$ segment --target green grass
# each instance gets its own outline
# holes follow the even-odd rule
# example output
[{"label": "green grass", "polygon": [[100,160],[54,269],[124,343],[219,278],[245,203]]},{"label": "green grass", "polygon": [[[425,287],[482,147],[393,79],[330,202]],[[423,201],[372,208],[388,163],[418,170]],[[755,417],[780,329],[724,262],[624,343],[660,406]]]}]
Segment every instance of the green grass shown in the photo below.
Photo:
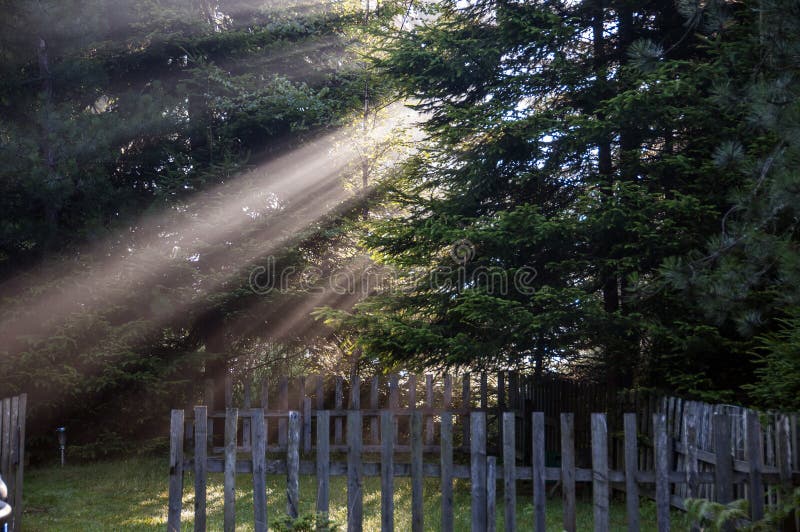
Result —
[{"label": "green grass", "polygon": [[[60,467],[31,468],[26,471],[24,529],[36,531],[103,531],[108,530],[163,531],[166,523],[168,473],[165,459],[142,457],[124,460]],[[380,482],[378,478],[366,478],[364,484],[364,531],[380,530]],[[252,492],[251,477],[240,474],[237,478],[237,530],[252,530]],[[408,479],[397,478],[395,482],[395,526],[398,531],[411,530],[410,516],[411,492]],[[222,530],[223,494],[221,474],[210,475],[208,494],[209,530]],[[439,488],[437,479],[425,479],[425,530],[439,530]],[[461,531],[469,531],[469,482],[457,480],[455,487],[455,529]],[[340,525],[346,524],[346,485],[344,477],[333,477],[331,481],[331,518]],[[271,475],[268,479],[268,515],[274,518],[285,513],[285,478]],[[517,511],[518,529],[531,530],[533,517],[530,496],[522,493],[523,487],[520,483]],[[301,476],[301,512],[314,512],[315,477]],[[192,475],[186,474],[183,501],[183,521],[185,529],[191,530],[193,502]],[[584,496],[578,503],[578,530],[592,530],[592,501]],[[548,530],[559,531],[561,518],[560,496],[547,499],[547,516]],[[611,530],[625,530],[624,502],[615,500],[611,509]],[[642,530],[655,530],[655,509],[651,502],[643,501],[641,511]],[[687,530],[684,515],[673,511],[672,530]],[[498,530],[503,530],[503,514],[502,495],[498,493]]]}]

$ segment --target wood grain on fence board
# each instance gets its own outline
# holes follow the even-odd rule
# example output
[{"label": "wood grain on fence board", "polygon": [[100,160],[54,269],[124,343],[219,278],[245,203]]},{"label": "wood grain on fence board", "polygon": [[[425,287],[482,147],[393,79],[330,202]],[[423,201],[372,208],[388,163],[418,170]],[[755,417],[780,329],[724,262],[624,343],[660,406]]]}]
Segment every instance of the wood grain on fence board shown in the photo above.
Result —
[{"label": "wood grain on fence board", "polygon": [[532,452],[532,476],[533,484],[534,528],[535,532],[545,532],[546,522],[546,494],[545,471],[546,464],[545,459],[545,417],[543,412],[534,412],[532,415],[532,426],[533,434],[532,443],[533,447]]},{"label": "wood grain on fence board", "polygon": [[317,414],[317,438],[316,461],[317,488],[316,505],[316,512],[327,517],[329,510],[330,488],[330,453],[329,449],[330,441],[330,414],[326,411],[319,411]]},{"label": "wood grain on fence board", "polygon": [[628,530],[631,532],[638,532],[640,527],[639,514],[639,493],[637,479],[638,469],[638,458],[639,454],[638,445],[637,420],[635,413],[626,413],[624,416],[624,451],[626,510],[627,514]]},{"label": "wood grain on fence board", "polygon": [[[14,469],[16,468],[18,461],[17,455],[19,414],[19,396],[14,396],[10,398],[10,418],[9,423],[10,427],[7,457],[8,466],[4,472],[6,476],[5,481],[10,494],[16,493],[16,477]],[[20,528],[14,525],[13,514],[12,515],[11,526],[19,530]],[[12,507],[12,512],[16,509]]]},{"label": "wood grain on fence board", "polygon": [[[181,528],[182,495],[183,487],[183,456],[184,410],[172,410],[170,424],[169,484],[168,509],[167,528],[169,532],[178,532]],[[4,425],[8,415],[4,406]],[[4,442],[6,437],[4,434]]]},{"label": "wood grain on fence board", "polygon": [[[375,375],[371,380],[370,389],[370,408],[376,411],[379,407],[379,376]],[[379,427],[379,418],[373,415],[370,419],[370,439],[373,445],[378,445],[380,442]]]},{"label": "wood grain on fence board", "polygon": [[408,376],[408,405],[410,409],[415,410],[417,407],[417,399],[416,395],[417,389],[417,376],[413,374]]},{"label": "wood grain on fence board", "polygon": [[350,411],[347,415],[347,430],[348,452],[347,458],[348,468],[347,497],[347,526],[348,532],[361,532],[363,524],[362,461],[362,417],[360,411]]},{"label": "wood grain on fence board", "polygon": [[195,427],[194,436],[194,487],[195,491],[194,498],[194,529],[198,532],[206,531],[207,474],[207,435],[206,433],[208,425],[207,414],[208,406],[196,406],[194,409],[194,423]]},{"label": "wood grain on fence board", "polygon": [[312,403],[310,397],[304,397],[303,402],[302,428],[303,438],[303,449],[304,453],[310,453],[312,448]]},{"label": "wood grain on fence board", "polygon": [[256,409],[251,419],[252,439],[252,453],[251,453],[253,468],[252,478],[253,486],[254,528],[256,532],[267,532],[268,528],[266,488],[266,443],[265,420],[263,413],[263,409]]},{"label": "wood grain on fence board", "polygon": [[731,426],[729,414],[717,413],[713,419],[713,431],[715,451],[715,479],[716,501],[726,504],[733,500],[733,460],[731,454]]},{"label": "wood grain on fence board", "polygon": [[13,530],[22,530],[23,506],[23,485],[24,477],[26,430],[27,394],[19,394],[18,434],[17,445],[18,451],[15,475],[15,486],[12,503],[14,505]]},{"label": "wood grain on fence board", "polygon": [[446,410],[450,410],[452,406],[452,376],[449,374],[445,374],[444,377],[443,400],[443,408]]},{"label": "wood grain on fence board", "polygon": [[[242,446],[248,449],[251,445],[251,419],[245,416],[242,420]],[[247,378],[243,383],[243,407],[245,410],[249,410],[251,406],[251,397],[250,382]]]},{"label": "wood grain on fence board", "polygon": [[[425,386],[426,390],[425,405],[428,408],[433,408],[434,397],[433,382],[433,375],[429,374],[426,374],[426,382]],[[426,445],[433,445],[434,441],[434,419],[432,415],[426,416],[425,441]]]},{"label": "wood grain on fence board", "polygon": [[441,415],[440,462],[441,474],[440,478],[441,494],[441,528],[442,532],[453,532],[454,526],[453,501],[453,453],[452,430],[452,416],[449,412]]},{"label": "wood grain on fence board", "polygon": [[568,532],[576,532],[576,510],[575,487],[574,420],[574,414],[570,413],[563,413],[560,415],[561,433],[561,478],[563,505],[563,528]]},{"label": "wood grain on fence board", "polygon": [[610,528],[609,501],[610,490],[609,481],[608,450],[608,435],[606,415],[601,413],[591,413],[591,420],[592,472],[593,478],[592,484],[594,528],[595,532],[608,532]]},{"label": "wood grain on fence board", "polygon": [[10,458],[10,445],[11,423],[11,397],[0,400],[0,404],[2,407],[2,432],[0,435],[0,469],[4,472],[9,470]]},{"label": "wood grain on fence board", "polygon": [[657,526],[659,532],[669,532],[670,528],[670,495],[669,472],[669,442],[668,438],[665,414],[653,414],[653,425],[655,461],[655,479]]},{"label": "wood grain on fence board", "polygon": [[394,459],[393,461],[394,451],[393,447],[394,439],[394,416],[390,410],[386,410],[381,413],[381,436],[382,440],[381,451],[381,530],[384,532],[390,532],[394,530]]},{"label": "wood grain on fence board", "polygon": [[485,530],[487,525],[487,495],[486,488],[487,484],[486,471],[487,464],[486,457],[486,414],[482,412],[473,412],[470,416],[471,430],[472,434],[470,460],[471,484],[471,518],[473,531]]},{"label": "wood grain on fence board", "polygon": [[226,411],[224,434],[225,449],[224,454],[224,492],[223,527],[225,532],[235,532],[235,486],[236,464],[237,431],[238,419],[238,409],[234,408],[227,408]]},{"label": "wood grain on fence board", "polygon": [[349,405],[349,409],[353,410],[357,410],[361,408],[360,393],[361,381],[359,375],[354,375],[351,380],[350,396]]},{"label": "wood grain on fence board", "polygon": [[[288,378],[284,376],[279,379],[279,389],[278,408],[285,413],[289,408],[289,385]],[[287,419],[281,416],[278,421],[278,445],[284,448],[287,444]]]},{"label": "wood grain on fence board", "polygon": [[230,373],[225,375],[224,385],[224,389],[225,409],[233,407],[233,390],[232,377]]},{"label": "wood grain on fence board", "polygon": [[287,515],[292,518],[297,518],[299,514],[299,467],[300,461],[299,456],[301,424],[300,413],[296,411],[290,411],[288,418],[287,470],[287,486],[286,490],[287,498]]},{"label": "wood grain on fence board", "polygon": [[777,416],[776,425],[776,455],[778,471],[781,482],[785,488],[791,487],[792,469],[792,463],[791,434],[788,415],[781,414]]},{"label": "wood grain on fence board", "polygon": [[412,532],[423,532],[424,507],[423,490],[423,464],[422,441],[422,417],[420,412],[416,411],[411,415],[411,474],[412,496]]},{"label": "wood grain on fence board", "polygon": [[[342,410],[344,402],[343,381],[342,377],[335,377],[335,395],[334,402],[336,410]],[[343,420],[340,416],[336,416],[334,420],[334,443],[338,445],[342,444],[343,438]]]},{"label": "wood grain on fence board", "polygon": [[476,523],[473,522],[473,531],[485,529],[488,532],[496,532],[496,495],[497,473],[496,457],[492,456],[488,456],[486,460],[486,483],[485,487],[486,495],[485,526],[476,528]]},{"label": "wood grain on fence board", "polygon": [[503,475],[505,530],[508,532],[516,532],[516,457],[515,432],[516,414],[513,412],[506,412],[502,414],[503,432]]},{"label": "wood grain on fence board", "polygon": [[761,426],[758,415],[755,411],[749,410],[746,415],[747,449],[747,455],[750,468],[749,479],[749,492],[750,514],[753,521],[760,520],[764,515],[764,498],[762,481],[761,477],[762,471],[761,443],[762,441]]}]

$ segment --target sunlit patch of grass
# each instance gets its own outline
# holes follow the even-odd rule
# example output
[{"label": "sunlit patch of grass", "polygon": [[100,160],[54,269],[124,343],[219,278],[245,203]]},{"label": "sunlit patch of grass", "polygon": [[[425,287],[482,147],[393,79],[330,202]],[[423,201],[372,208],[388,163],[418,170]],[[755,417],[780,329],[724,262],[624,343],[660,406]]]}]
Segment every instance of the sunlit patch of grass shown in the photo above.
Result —
[{"label": "sunlit patch of grass", "polygon": [[[24,529],[38,531],[103,531],[107,530],[148,531],[164,530],[167,516],[168,478],[166,459],[140,457],[117,461],[60,467],[31,468],[26,471]],[[253,506],[251,477],[240,474],[237,478],[236,504],[237,531],[252,531]],[[380,478],[364,478],[364,531],[380,530]],[[395,483],[395,530],[411,530],[411,488],[409,478],[396,478]],[[223,478],[221,474],[210,474],[209,478],[207,500],[209,530],[221,530],[223,515]],[[424,486],[425,530],[440,530],[440,492],[438,479],[426,479]],[[461,531],[470,530],[470,496],[468,480],[456,480],[454,489],[455,529]],[[331,480],[331,519],[342,526],[346,523],[347,512],[346,478],[334,476]],[[285,478],[271,475],[267,480],[268,515],[275,518],[286,513]],[[533,516],[531,495],[520,485],[517,508],[519,530],[530,530]],[[185,529],[192,529],[194,501],[193,478],[190,472],[185,476],[182,518]],[[315,477],[301,476],[301,512],[314,512],[316,489]],[[547,530],[561,531],[561,497],[547,499]],[[578,505],[578,530],[592,529],[592,507],[590,498],[582,497]],[[611,530],[626,530],[624,502],[615,500],[611,507]],[[655,508],[651,502],[642,500],[642,530],[655,530]],[[684,514],[673,512],[671,530],[688,530]],[[497,529],[503,530],[502,493],[498,492]]]}]

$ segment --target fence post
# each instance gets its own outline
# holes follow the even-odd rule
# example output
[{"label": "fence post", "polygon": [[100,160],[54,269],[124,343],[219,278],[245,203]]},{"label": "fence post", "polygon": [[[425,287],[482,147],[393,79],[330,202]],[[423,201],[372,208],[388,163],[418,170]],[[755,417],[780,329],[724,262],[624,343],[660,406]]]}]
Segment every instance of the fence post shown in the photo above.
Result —
[{"label": "fence post", "polygon": [[381,413],[381,530],[384,532],[392,532],[394,529],[394,503],[393,499],[394,491],[394,466],[393,461],[394,429],[394,413],[390,410],[383,410]]},{"label": "fence post", "polygon": [[628,526],[629,532],[638,532],[640,527],[639,518],[639,495],[637,479],[638,467],[638,446],[637,421],[635,413],[624,413],[624,461],[625,465],[626,503]]},{"label": "fence post", "polygon": [[307,396],[303,398],[303,414],[302,419],[303,441],[303,449],[305,453],[310,453],[312,446],[311,440],[312,438],[312,432],[311,428],[312,422],[311,420],[312,416],[311,412],[312,410],[312,401],[310,397]]},{"label": "fence post", "polygon": [[576,510],[575,487],[574,420],[574,414],[570,413],[562,413],[560,416],[561,428],[561,475],[563,506],[563,528],[568,532],[576,532]]},{"label": "fence post", "polygon": [[[285,416],[289,409],[289,405],[288,378],[284,376],[279,381],[279,388],[278,407]],[[278,444],[281,448],[285,448],[287,444],[287,425],[288,421],[286,417],[280,416],[278,422]]]},{"label": "fence post", "polygon": [[319,410],[317,413],[317,438],[316,461],[317,485],[316,512],[323,515],[327,518],[329,511],[329,506],[330,486],[329,482],[330,466],[330,411]]},{"label": "fence post", "polygon": [[593,501],[594,530],[598,532],[606,532],[610,529],[609,512],[608,443],[606,415],[601,413],[591,413],[592,475],[593,485],[592,489]]},{"label": "fence post", "polygon": [[348,447],[347,466],[348,470],[347,493],[348,504],[347,508],[348,532],[361,532],[363,524],[363,504],[362,481],[362,419],[360,411],[347,411],[347,435]]},{"label": "fence post", "polygon": [[169,485],[168,515],[167,528],[169,532],[179,532],[181,528],[181,517],[183,482],[183,448],[184,426],[184,411],[175,409],[171,411],[170,432],[170,467],[169,472],[170,476]]},{"label": "fence post", "polygon": [[195,495],[194,500],[194,527],[195,531],[206,531],[206,525],[207,475],[207,442],[208,410],[208,406],[196,406],[194,409],[194,422],[195,426],[194,435],[194,485]]},{"label": "fence post", "polygon": [[441,413],[441,434],[440,438],[441,454],[441,507],[442,515],[441,520],[442,532],[453,532],[454,525],[453,514],[453,487],[452,483],[453,469],[452,414],[448,412]]},{"label": "fence post", "polygon": [[792,464],[791,462],[792,456],[791,434],[788,415],[782,414],[776,418],[776,426],[777,430],[776,439],[777,461],[779,477],[783,486],[787,488],[791,486]]},{"label": "fence post", "polygon": [[[8,441],[4,442],[6,449],[6,453],[7,469],[5,469],[7,476],[7,488],[9,488],[12,498],[16,500],[15,494],[17,493],[16,486],[17,475],[15,471],[18,466],[18,434],[19,412],[19,396],[14,396],[10,398],[10,410],[9,431],[7,435]],[[12,531],[21,531],[21,527],[15,523],[15,516],[20,514],[14,506],[12,506],[12,513],[10,521]]]},{"label": "fence post", "polygon": [[417,400],[416,396],[417,386],[417,377],[414,373],[408,376],[408,398],[409,408],[413,410],[417,408]]},{"label": "fence post", "polygon": [[717,413],[713,419],[713,431],[715,450],[715,475],[716,501],[725,504],[731,502],[733,498],[732,487],[732,480],[733,466],[731,452],[731,429],[730,418],[727,414]]},{"label": "fence post", "polygon": [[502,417],[503,425],[503,472],[505,529],[508,532],[516,532],[516,445],[515,432],[516,412],[505,412]]},{"label": "fence post", "polygon": [[287,515],[292,518],[297,518],[299,514],[299,462],[300,434],[301,426],[300,417],[300,413],[296,411],[290,411],[288,418],[288,434],[287,457]]},{"label": "fence post", "polygon": [[206,379],[205,382],[204,398],[203,402],[207,406],[207,410],[209,414],[207,420],[207,439],[208,448],[213,448],[214,442],[214,421],[213,414],[216,408],[215,399],[215,381],[212,379]]},{"label": "fence post", "polygon": [[17,444],[17,452],[16,457],[18,462],[17,464],[13,505],[14,517],[14,526],[13,530],[21,530],[22,517],[23,511],[23,485],[24,477],[23,473],[25,461],[24,453],[25,449],[26,425],[27,394],[19,394],[18,426],[16,446]]},{"label": "fence post", "polygon": [[486,489],[487,483],[486,436],[486,414],[482,412],[474,412],[470,414],[471,431],[472,435],[471,444],[470,466],[471,470],[471,509],[472,531],[478,531],[485,530],[487,526],[487,493]]},{"label": "fence post", "polygon": [[545,458],[545,420],[543,412],[533,412],[532,417],[532,465],[533,497],[535,528],[535,532],[545,532],[546,526],[546,494],[545,469],[546,465]]},{"label": "fence post", "polygon": [[[260,397],[260,406],[265,412],[269,411],[269,383],[265,378],[262,382]],[[270,427],[269,420],[265,416],[264,427],[267,443],[267,447],[269,442]]]},{"label": "fence post", "polygon": [[423,532],[424,506],[423,487],[422,419],[421,412],[414,410],[411,415],[411,472],[412,494],[412,532]]},{"label": "fence post", "polygon": [[[426,380],[425,389],[426,387],[425,405],[428,409],[432,409],[434,400],[433,383],[433,375],[429,374],[425,375]],[[434,439],[434,420],[433,415],[428,414],[426,417],[425,438],[426,445],[433,445]]]},{"label": "fence post", "polygon": [[[399,376],[395,373],[390,375],[389,380],[389,408],[394,414],[399,408]],[[394,444],[397,444],[399,440],[399,420],[397,416],[394,416],[393,421],[394,431],[393,429]]]},{"label": "fence post", "polygon": [[255,409],[251,411],[251,420],[252,438],[251,442],[252,448],[252,464],[254,515],[254,528],[256,532],[267,532],[268,528],[266,492],[266,443],[265,418],[263,409]]},{"label": "fence post", "polygon": [[232,375],[227,372],[224,381],[224,393],[225,405],[226,409],[233,407]]},{"label": "fence post", "polygon": [[[343,387],[343,378],[338,376],[335,379],[335,410],[339,410],[343,409],[344,400]],[[343,440],[343,421],[341,416],[337,415],[334,421],[334,443],[337,445],[341,445]]]},{"label": "fence post", "polygon": [[657,528],[659,532],[669,532],[670,528],[670,514],[669,455],[669,444],[666,426],[666,414],[653,414],[653,420],[655,451],[655,470],[656,498]]},{"label": "fence post", "polygon": [[[251,429],[251,420],[249,416],[245,416],[242,420],[242,444],[246,449],[252,445],[251,438],[252,434]],[[251,402],[250,375],[246,375],[244,378],[243,387],[243,408],[248,411],[251,407]]]},{"label": "fence post", "polygon": [[[488,532],[496,532],[496,492],[497,474],[496,457],[490,455],[486,460],[486,519],[485,530]],[[480,528],[476,529],[473,523],[472,531],[481,530]]]},{"label": "fence post", "polygon": [[235,532],[235,486],[236,464],[237,431],[238,417],[238,409],[234,408],[227,408],[226,413],[224,429],[224,522],[223,527],[225,532]]},{"label": "fence post", "polygon": [[[379,375],[374,375],[371,381],[370,390],[370,408],[376,411],[379,407]],[[372,444],[377,446],[380,442],[379,427],[379,420],[378,416],[370,416],[370,435]]]},{"label": "fence post", "polygon": [[746,410],[746,417],[747,445],[747,454],[749,465],[749,486],[750,512],[752,521],[760,520],[764,514],[764,499],[762,481],[761,477],[763,468],[762,468],[761,445],[762,439],[760,422],[758,417],[758,413],[752,410]]},{"label": "fence post", "polygon": [[[11,424],[11,397],[0,400],[0,405],[2,408],[2,412],[0,412],[0,421],[2,421],[0,433],[0,471],[8,471],[10,464],[10,452],[11,448],[10,441],[10,437],[12,429]],[[13,486],[10,487],[13,491]]]}]

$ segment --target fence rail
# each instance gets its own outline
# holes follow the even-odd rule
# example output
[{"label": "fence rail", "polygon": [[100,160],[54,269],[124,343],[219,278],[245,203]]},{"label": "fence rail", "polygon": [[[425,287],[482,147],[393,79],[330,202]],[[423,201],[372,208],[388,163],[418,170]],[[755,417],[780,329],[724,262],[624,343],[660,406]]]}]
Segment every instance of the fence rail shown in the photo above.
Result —
[{"label": "fence rail", "polygon": [[[172,410],[171,431],[168,530],[180,530],[181,502],[184,469],[193,469],[195,481],[195,530],[206,529],[206,485],[208,472],[224,473],[224,530],[235,530],[235,488],[238,473],[252,476],[255,530],[267,530],[265,475],[273,474],[287,475],[287,514],[296,518],[299,504],[299,475],[316,475],[317,487],[316,510],[328,513],[331,475],[347,477],[347,530],[361,530],[363,522],[362,478],[372,476],[381,478],[381,529],[392,530],[394,519],[393,478],[410,476],[412,492],[412,530],[423,531],[423,477],[440,479],[442,531],[453,530],[453,478],[470,479],[472,530],[490,530],[495,520],[498,481],[502,486],[506,530],[516,530],[516,483],[521,480],[533,482],[534,523],[519,523],[519,527],[544,530],[546,504],[545,485],[548,481],[560,482],[563,501],[563,528],[568,531],[576,531],[576,484],[592,484],[594,530],[608,531],[610,494],[613,487],[625,488],[629,531],[639,529],[639,491],[652,490],[656,501],[658,530],[670,530],[670,509],[680,486],[697,495],[701,486],[713,485],[716,500],[729,501],[736,483],[748,484],[753,519],[763,515],[767,486],[800,482],[800,473],[792,473],[790,459],[779,459],[775,468],[764,466],[762,453],[766,447],[758,415],[748,414],[748,459],[735,464],[729,414],[719,413],[713,417],[714,460],[713,470],[701,471],[697,431],[686,433],[682,466],[673,459],[674,443],[668,431],[668,414],[655,412],[644,424],[650,425],[654,444],[653,467],[642,469],[639,448],[641,421],[634,412],[624,414],[624,469],[614,469],[611,465],[607,414],[595,413],[590,415],[591,467],[581,467],[576,463],[575,416],[571,412],[559,415],[560,466],[546,466],[544,443],[550,431],[543,412],[530,413],[532,465],[519,465],[516,432],[519,415],[513,411],[501,413],[502,441],[499,457],[487,454],[487,411],[469,412],[469,464],[454,463],[454,413],[445,411],[435,415],[440,434],[438,446],[425,445],[425,418],[419,409],[403,414],[409,418],[408,463],[396,463],[398,414],[388,409],[369,417],[359,410],[344,411],[346,425],[342,427],[347,461],[331,461],[337,425],[331,411],[288,411],[277,418],[286,424],[286,446],[278,448],[286,457],[269,460],[267,423],[276,417],[260,409],[226,409],[224,420],[224,444],[221,456],[209,455],[208,426],[216,414],[209,415],[206,405],[193,408],[194,457],[183,459],[186,422],[183,410]],[[312,416],[315,420],[315,442],[305,441],[304,427],[310,427]],[[301,460],[301,447],[305,452],[315,451],[315,461]],[[370,447],[364,445],[364,433],[378,442]],[[689,427],[698,425],[690,412],[685,419]],[[436,461],[423,460],[429,450],[438,455]],[[249,448],[249,459],[241,460],[236,455]],[[364,460],[374,451],[380,458],[379,462]],[[379,430],[375,434],[371,417],[377,419]]]},{"label": "fence rail", "polygon": [[3,522],[7,524],[9,532],[21,531],[23,500],[22,496],[23,488],[24,455],[25,441],[25,427],[27,400],[26,393],[17,396],[0,399],[0,475],[7,485],[8,491],[8,503],[11,507],[10,514],[7,507],[4,513],[8,513]]}]

